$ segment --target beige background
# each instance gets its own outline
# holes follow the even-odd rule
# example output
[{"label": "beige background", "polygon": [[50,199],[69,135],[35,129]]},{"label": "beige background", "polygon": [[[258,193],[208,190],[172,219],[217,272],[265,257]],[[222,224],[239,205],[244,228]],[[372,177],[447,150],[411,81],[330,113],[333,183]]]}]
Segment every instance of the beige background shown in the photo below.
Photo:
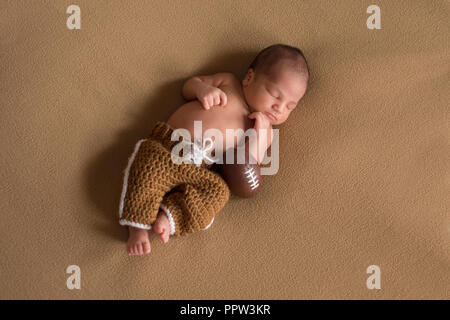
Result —
[{"label": "beige background", "polygon": [[[0,134],[1,161],[0,298],[81,299],[107,298],[178,299],[291,299],[328,298],[373,299],[450,298],[450,209],[449,15],[450,1],[47,1],[4,1],[0,1],[0,89],[1,101]],[[166,246],[152,233],[152,254],[144,257],[128,257],[124,249],[128,231],[117,223],[123,169],[136,141],[147,134],[156,121],[165,120],[183,101],[180,91],[184,80],[193,75],[230,71],[242,77],[255,54],[264,47],[281,41],[302,48],[310,62],[312,77],[310,89],[287,123],[280,126],[280,169],[277,175],[264,177],[262,190],[254,199],[231,199],[208,231],[170,240]],[[81,30],[71,31],[66,28],[66,8],[74,2],[81,7]],[[381,6],[382,30],[366,29],[367,7],[374,2]],[[366,268],[373,264],[382,268],[381,291],[366,289]],[[73,264],[81,267],[82,290],[66,289],[66,268]]]}]

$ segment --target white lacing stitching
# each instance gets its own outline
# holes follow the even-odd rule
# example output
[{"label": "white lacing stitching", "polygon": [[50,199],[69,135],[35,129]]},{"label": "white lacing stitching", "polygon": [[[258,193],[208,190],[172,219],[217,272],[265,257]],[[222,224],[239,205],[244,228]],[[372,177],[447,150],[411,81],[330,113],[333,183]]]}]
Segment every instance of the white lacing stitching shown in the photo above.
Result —
[{"label": "white lacing stitching", "polygon": [[[192,147],[191,152],[183,156],[182,162],[187,163],[194,163],[197,167],[201,166],[203,160],[205,159],[212,163],[216,163],[216,159],[212,158],[207,155],[208,151],[212,149],[214,145],[213,145],[213,139],[209,138],[209,137],[203,140],[203,146],[200,145],[200,141],[198,138],[195,143],[190,141],[184,141],[182,142],[189,145]],[[210,142],[209,146],[206,146],[207,142]],[[192,151],[193,147],[193,153]]]},{"label": "white lacing stitching", "polygon": [[251,187],[252,189],[253,190],[259,186],[259,182],[256,175],[255,174],[254,168],[250,168],[248,169],[247,169],[245,173],[246,173],[248,180],[249,183],[251,183]]}]

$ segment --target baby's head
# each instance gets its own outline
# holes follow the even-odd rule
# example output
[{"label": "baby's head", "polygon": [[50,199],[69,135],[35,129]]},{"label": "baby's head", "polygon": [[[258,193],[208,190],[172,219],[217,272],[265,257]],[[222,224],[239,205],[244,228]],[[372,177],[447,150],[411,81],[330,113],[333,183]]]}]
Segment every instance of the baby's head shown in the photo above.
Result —
[{"label": "baby's head", "polygon": [[[277,125],[285,122],[298,103],[305,93],[308,85],[309,77],[309,70],[306,59],[300,49],[290,46],[282,44],[275,44],[264,49],[257,55],[249,67],[248,71],[242,82],[244,96],[251,112],[261,111],[269,117],[271,125]],[[275,116],[276,120],[271,118],[269,114]]]}]

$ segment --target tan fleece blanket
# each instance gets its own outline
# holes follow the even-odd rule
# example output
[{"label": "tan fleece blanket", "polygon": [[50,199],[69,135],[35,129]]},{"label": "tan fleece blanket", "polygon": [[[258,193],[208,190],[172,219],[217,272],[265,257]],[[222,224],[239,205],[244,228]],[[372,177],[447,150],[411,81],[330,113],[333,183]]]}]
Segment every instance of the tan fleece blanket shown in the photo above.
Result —
[{"label": "tan fleece blanket", "polygon": [[[0,229],[0,299],[118,299],[292,299],[325,298],[376,299],[449,298],[450,220],[449,1],[99,1],[78,0],[82,29],[69,30],[66,24],[71,1],[2,1],[0,5],[0,90],[1,106],[0,129],[1,220]],[[264,176],[262,188],[256,197],[249,199],[232,198],[207,231],[181,238],[173,238],[165,245],[152,233],[152,254],[144,257],[128,257],[124,249],[128,231],[117,223],[123,169],[136,141],[147,134],[156,121],[165,120],[184,101],[179,90],[189,76],[227,71],[242,77],[257,51],[273,43],[285,43],[300,47],[308,58],[312,76],[311,87],[289,120],[280,127],[280,169],[275,176]],[[367,29],[367,7],[377,2],[381,10],[381,29]],[[81,288],[70,290],[67,286],[68,266],[79,266]],[[381,289],[368,290],[368,266],[379,266]]]}]

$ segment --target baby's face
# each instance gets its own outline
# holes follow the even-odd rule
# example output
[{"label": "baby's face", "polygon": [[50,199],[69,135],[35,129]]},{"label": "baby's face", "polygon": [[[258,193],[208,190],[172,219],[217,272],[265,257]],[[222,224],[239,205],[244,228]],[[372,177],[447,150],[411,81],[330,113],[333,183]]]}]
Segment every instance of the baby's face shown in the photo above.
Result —
[{"label": "baby's face", "polygon": [[[263,112],[267,117],[272,125],[277,125],[285,122],[298,103],[305,93],[307,84],[305,79],[297,73],[287,70],[289,69],[282,62],[277,68],[278,72],[271,79],[267,76],[260,73],[256,79],[255,74],[251,68],[242,82],[244,95],[251,112]],[[271,113],[276,119],[271,118]]]}]

